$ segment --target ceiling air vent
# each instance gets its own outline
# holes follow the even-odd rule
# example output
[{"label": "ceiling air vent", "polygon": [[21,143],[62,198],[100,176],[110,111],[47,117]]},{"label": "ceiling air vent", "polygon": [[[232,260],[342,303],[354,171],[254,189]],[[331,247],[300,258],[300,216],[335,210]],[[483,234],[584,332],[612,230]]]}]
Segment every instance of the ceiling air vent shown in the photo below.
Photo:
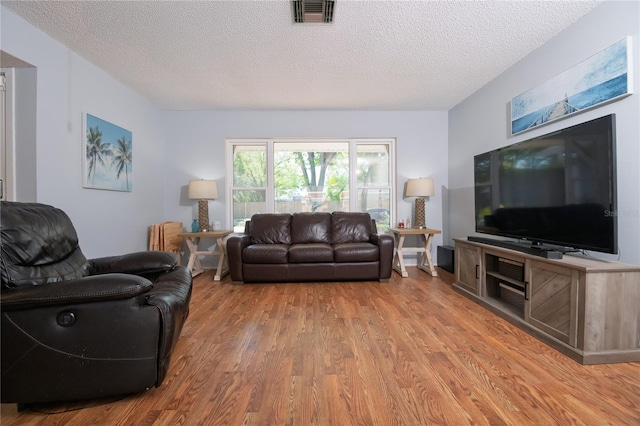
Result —
[{"label": "ceiling air vent", "polygon": [[332,23],[335,6],[335,0],[292,0],[293,12],[293,19],[295,23]]}]

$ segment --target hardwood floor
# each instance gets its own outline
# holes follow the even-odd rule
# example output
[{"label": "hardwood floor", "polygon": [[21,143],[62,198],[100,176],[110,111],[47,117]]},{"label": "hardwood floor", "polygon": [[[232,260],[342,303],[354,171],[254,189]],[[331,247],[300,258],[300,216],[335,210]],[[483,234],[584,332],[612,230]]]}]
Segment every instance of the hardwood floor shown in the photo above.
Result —
[{"label": "hardwood floor", "polygon": [[105,400],[31,406],[29,411],[17,412],[15,403],[1,405],[1,425],[131,425],[244,425],[427,425],[506,424],[511,425],[594,424],[640,425],[640,363],[583,366],[564,356],[450,289],[453,276],[439,269],[442,278],[434,278],[412,267],[404,280],[394,273],[391,282],[232,285],[228,278],[215,283],[210,272],[196,277],[190,314],[172,360],[168,376],[162,386],[140,394]]}]

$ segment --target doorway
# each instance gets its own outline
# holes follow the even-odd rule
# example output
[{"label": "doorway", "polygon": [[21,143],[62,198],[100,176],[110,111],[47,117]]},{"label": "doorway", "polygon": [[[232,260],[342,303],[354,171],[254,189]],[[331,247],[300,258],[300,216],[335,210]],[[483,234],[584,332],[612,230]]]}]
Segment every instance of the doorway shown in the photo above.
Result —
[{"label": "doorway", "polygon": [[37,113],[36,107],[37,101],[37,68],[30,64],[5,52],[0,50],[1,77],[0,104],[0,158],[1,200],[31,202],[37,201]]},{"label": "doorway", "polygon": [[13,69],[1,69],[0,72],[0,200],[4,201],[6,200],[11,201],[15,200],[14,182],[15,178],[14,169],[13,165],[14,161],[13,149],[14,145],[13,128]]}]

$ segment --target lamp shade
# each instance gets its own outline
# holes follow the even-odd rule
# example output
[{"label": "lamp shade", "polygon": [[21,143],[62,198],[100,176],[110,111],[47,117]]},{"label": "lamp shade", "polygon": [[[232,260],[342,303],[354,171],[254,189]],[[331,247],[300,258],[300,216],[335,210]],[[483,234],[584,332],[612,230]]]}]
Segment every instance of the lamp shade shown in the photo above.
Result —
[{"label": "lamp shade", "polygon": [[215,181],[205,180],[190,180],[188,188],[188,195],[189,199],[206,200],[212,200],[218,198],[218,193],[217,184]]},{"label": "lamp shade", "polygon": [[415,179],[409,179],[407,182],[406,191],[405,195],[408,197],[419,197],[434,196],[434,184],[433,179],[427,178],[417,178]]}]

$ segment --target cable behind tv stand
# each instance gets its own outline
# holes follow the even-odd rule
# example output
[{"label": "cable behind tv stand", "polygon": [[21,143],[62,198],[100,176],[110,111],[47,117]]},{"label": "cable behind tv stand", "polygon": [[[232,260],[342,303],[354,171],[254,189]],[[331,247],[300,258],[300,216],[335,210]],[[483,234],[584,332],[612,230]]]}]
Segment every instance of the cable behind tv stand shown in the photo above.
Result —
[{"label": "cable behind tv stand", "polygon": [[529,244],[522,244],[518,242],[499,240],[488,238],[472,236],[468,236],[468,241],[480,243],[509,249],[532,255],[548,259],[563,259],[563,252],[559,250],[543,247],[545,246],[533,246]]}]

